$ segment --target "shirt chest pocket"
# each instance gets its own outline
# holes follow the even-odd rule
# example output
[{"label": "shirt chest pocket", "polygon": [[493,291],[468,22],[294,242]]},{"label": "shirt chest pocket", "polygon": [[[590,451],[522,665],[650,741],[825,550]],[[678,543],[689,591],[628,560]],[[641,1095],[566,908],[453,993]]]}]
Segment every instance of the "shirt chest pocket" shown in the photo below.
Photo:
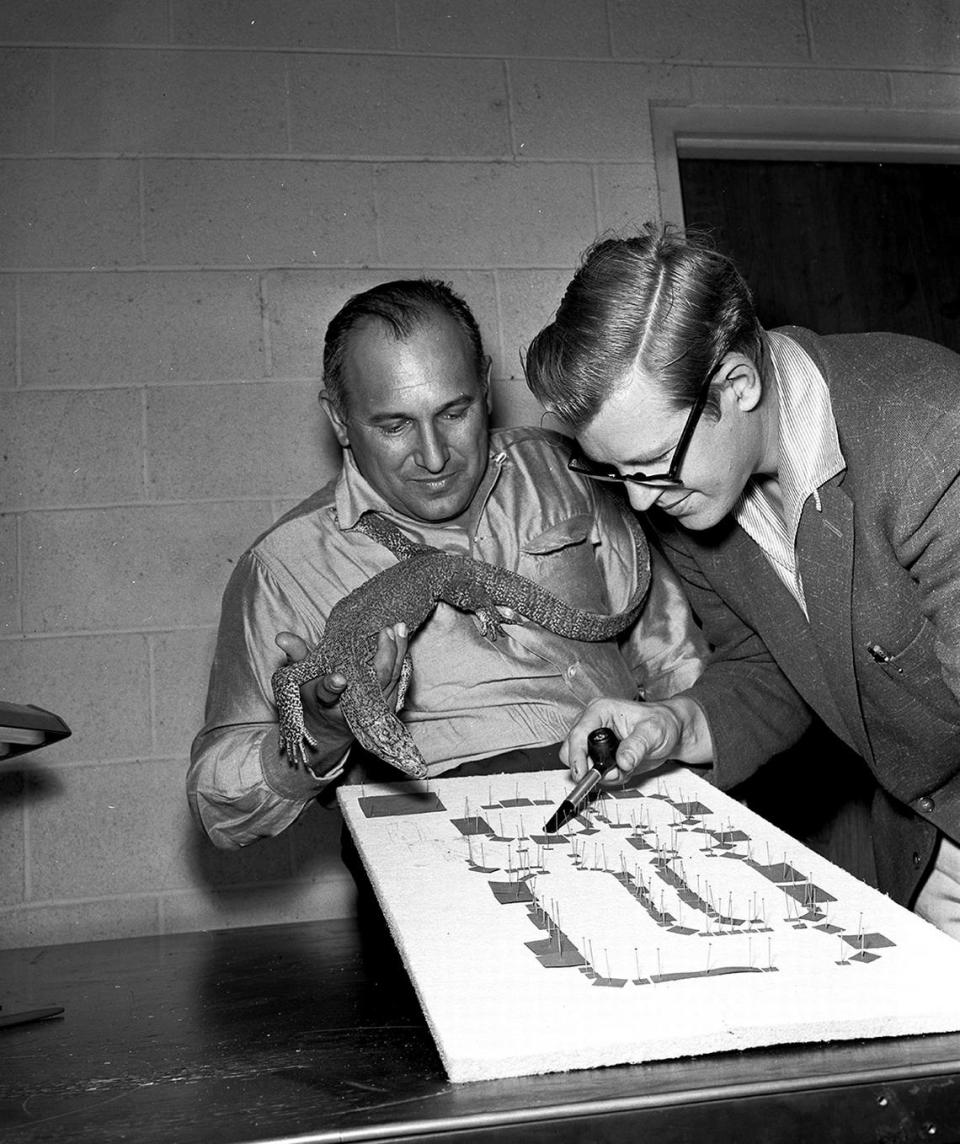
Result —
[{"label": "shirt chest pocket", "polygon": [[522,544],[518,571],[569,604],[585,611],[605,613],[608,609],[605,585],[596,558],[597,538],[593,516],[583,513],[563,519]]}]

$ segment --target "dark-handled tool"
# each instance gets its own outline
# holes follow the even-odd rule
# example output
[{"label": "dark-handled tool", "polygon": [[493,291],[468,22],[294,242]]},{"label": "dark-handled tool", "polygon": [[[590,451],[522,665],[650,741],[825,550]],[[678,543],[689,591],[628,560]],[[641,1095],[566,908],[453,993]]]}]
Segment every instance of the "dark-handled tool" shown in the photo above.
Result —
[{"label": "dark-handled tool", "polygon": [[611,728],[602,727],[596,729],[589,734],[587,744],[588,755],[592,765],[585,776],[578,782],[570,793],[559,805],[544,827],[544,833],[555,833],[576,815],[583,804],[610,768],[615,765],[615,757],[620,741]]}]

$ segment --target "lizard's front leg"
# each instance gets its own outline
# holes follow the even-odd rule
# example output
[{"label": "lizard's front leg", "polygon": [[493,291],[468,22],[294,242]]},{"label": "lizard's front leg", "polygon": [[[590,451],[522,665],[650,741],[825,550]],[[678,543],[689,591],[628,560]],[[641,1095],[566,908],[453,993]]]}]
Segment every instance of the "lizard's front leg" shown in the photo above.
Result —
[{"label": "lizard's front leg", "polygon": [[456,607],[474,615],[482,635],[486,638],[494,640],[502,634],[504,620],[499,612],[494,597],[484,584],[480,582],[473,569],[469,568],[450,579],[444,588],[440,598]]},{"label": "lizard's front leg", "polygon": [[280,750],[286,754],[289,765],[295,768],[306,765],[305,743],[316,750],[318,743],[306,728],[300,687],[324,672],[324,667],[317,651],[301,662],[282,666],[275,671],[271,680],[278,717]]}]

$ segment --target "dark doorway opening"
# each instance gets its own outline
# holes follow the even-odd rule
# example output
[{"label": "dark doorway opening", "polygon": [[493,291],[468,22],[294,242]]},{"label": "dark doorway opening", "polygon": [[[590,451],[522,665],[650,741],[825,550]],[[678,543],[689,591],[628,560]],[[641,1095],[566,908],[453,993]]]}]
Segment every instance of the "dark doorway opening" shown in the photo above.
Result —
[{"label": "dark doorway opening", "polygon": [[755,292],[762,323],[767,326],[797,324],[825,334],[884,330],[929,338],[960,352],[960,165],[811,161],[679,159],[685,225],[709,227],[720,247],[735,259]]}]

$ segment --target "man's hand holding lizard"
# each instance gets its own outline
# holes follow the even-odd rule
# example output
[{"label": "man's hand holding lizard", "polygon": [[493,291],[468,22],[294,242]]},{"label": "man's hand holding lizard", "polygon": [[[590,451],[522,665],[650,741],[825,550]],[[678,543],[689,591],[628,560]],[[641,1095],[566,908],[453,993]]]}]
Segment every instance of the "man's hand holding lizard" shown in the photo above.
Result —
[{"label": "man's hand holding lizard", "polygon": [[[300,691],[306,729],[323,747],[308,760],[311,771],[319,777],[335,766],[353,741],[353,736],[340,710],[339,701],[347,686],[347,679],[335,670],[301,685]],[[374,666],[388,706],[392,711],[396,708],[397,691],[404,659],[407,653],[409,639],[406,623],[400,622],[380,630]],[[280,632],[274,640],[292,663],[303,662],[310,650],[302,638],[291,632]]]}]

